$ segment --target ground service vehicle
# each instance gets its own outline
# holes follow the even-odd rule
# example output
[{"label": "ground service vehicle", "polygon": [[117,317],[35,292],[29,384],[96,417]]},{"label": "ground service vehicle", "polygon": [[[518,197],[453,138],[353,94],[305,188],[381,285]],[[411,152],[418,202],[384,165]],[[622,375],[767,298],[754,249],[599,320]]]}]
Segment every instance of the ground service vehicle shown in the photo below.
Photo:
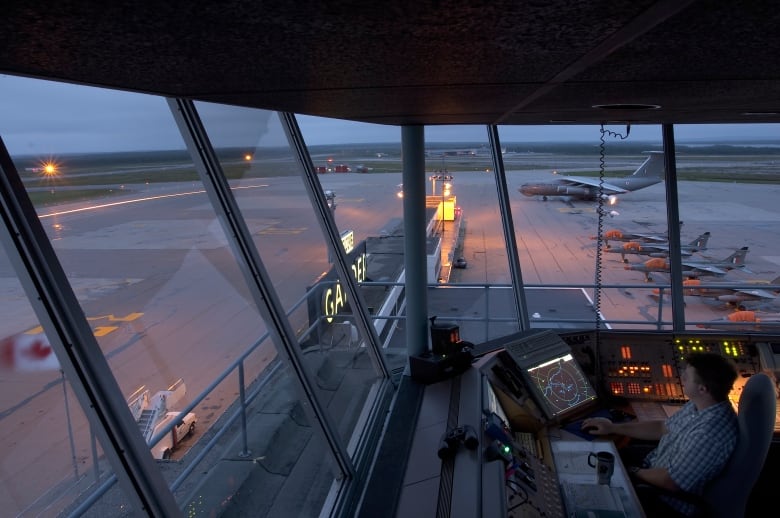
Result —
[{"label": "ground service vehicle", "polygon": [[[161,390],[150,397],[150,391],[142,386],[129,398],[128,404],[145,440],[150,446],[155,459],[168,459],[183,439],[194,432],[197,416],[193,413],[184,414],[179,411],[172,411],[171,407],[177,406],[184,396],[186,391],[185,385],[180,378],[166,390]],[[176,423],[169,432],[153,445],[152,440],[164,429],[176,420]]]},{"label": "ground service vehicle", "polygon": [[152,453],[155,459],[169,459],[174,451],[182,440],[194,432],[197,419],[196,415],[191,412],[185,415],[181,412],[167,412],[158,422],[154,429],[153,437],[154,436],[173,421],[179,420],[169,432],[156,444],[152,448]]}]

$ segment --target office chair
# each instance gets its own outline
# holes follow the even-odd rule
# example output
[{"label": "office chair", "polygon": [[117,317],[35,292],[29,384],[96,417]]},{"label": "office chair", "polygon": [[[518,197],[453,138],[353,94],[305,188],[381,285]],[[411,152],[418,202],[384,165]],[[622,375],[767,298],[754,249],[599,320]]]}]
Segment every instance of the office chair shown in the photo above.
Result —
[{"label": "office chair", "polygon": [[769,450],[774,431],[776,415],[776,388],[773,380],[766,373],[759,373],[750,377],[744,387],[739,399],[738,410],[739,435],[736,448],[721,474],[707,485],[704,496],[710,510],[705,514],[714,518],[739,518],[743,516],[752,490],[760,474]]},{"label": "office chair", "polygon": [[700,518],[740,518],[744,516],[750,494],[762,470],[773,437],[776,415],[776,388],[773,380],[766,373],[759,373],[750,377],[744,386],[738,402],[738,424],[739,428],[737,445],[728,462],[719,475],[708,484],[701,496],[683,492],[669,493],[662,489],[644,484],[639,485],[636,489],[660,495],[665,493],[694,504],[697,510],[696,516]]}]

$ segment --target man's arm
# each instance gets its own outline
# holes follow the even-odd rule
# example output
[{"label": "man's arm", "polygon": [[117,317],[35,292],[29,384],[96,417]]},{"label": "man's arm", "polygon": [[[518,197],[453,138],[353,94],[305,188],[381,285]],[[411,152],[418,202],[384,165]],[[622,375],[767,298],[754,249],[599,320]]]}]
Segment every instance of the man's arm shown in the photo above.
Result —
[{"label": "man's arm", "polygon": [[604,417],[592,417],[584,420],[582,424],[582,429],[594,435],[618,434],[637,439],[648,440],[660,440],[661,436],[666,433],[665,420],[638,420],[625,422],[615,423]]},{"label": "man's arm", "polygon": [[630,473],[631,477],[634,482],[642,482],[673,492],[681,491],[681,489],[670,476],[666,468],[654,467],[656,468],[631,468]]}]

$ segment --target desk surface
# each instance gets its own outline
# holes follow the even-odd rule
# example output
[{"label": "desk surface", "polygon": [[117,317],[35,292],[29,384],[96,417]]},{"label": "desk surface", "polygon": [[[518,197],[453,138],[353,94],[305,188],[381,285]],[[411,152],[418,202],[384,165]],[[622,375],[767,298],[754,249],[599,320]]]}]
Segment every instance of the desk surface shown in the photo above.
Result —
[{"label": "desk surface", "polygon": [[[592,485],[597,489],[596,475],[595,468],[588,466],[588,454],[592,452],[609,451],[615,455],[615,467],[610,486],[619,489],[616,493],[621,498],[617,510],[621,507],[627,518],[644,518],[645,516],[629,478],[625,467],[620,459],[617,449],[612,441],[601,439],[596,439],[592,441],[552,439],[551,444],[555,466],[559,480],[563,484],[587,484]],[[580,509],[564,494],[565,504],[567,508],[568,516],[580,516],[576,513],[586,509]],[[608,513],[599,514],[595,513],[591,514],[583,514],[583,516],[620,516],[620,514]]]}]

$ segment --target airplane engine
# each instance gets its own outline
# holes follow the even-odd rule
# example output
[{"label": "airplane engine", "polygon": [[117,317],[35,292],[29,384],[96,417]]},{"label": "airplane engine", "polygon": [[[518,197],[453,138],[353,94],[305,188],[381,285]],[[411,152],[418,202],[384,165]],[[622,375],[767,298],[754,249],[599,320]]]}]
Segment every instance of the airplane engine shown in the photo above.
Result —
[{"label": "airplane engine", "polygon": [[[700,287],[702,282],[698,279],[684,279],[683,282],[683,295],[698,296],[702,294],[704,290]],[[657,288],[652,290],[653,295],[659,295],[662,293],[660,289]]]},{"label": "airplane engine", "polygon": [[700,287],[702,283],[700,279],[684,279],[683,282],[683,295],[692,295],[696,296],[700,295],[704,292]]},{"label": "airplane engine", "polygon": [[760,319],[757,318],[754,311],[737,311],[727,316],[729,322],[760,322]]},{"label": "airplane engine", "polygon": [[656,258],[648,260],[643,264],[649,269],[657,269],[661,270],[665,269],[669,269],[669,266],[666,260],[661,258]]},{"label": "airplane engine", "polygon": [[587,197],[591,196],[591,189],[585,187],[569,186],[565,185],[557,186],[557,194],[561,194],[573,196],[578,197]]}]

